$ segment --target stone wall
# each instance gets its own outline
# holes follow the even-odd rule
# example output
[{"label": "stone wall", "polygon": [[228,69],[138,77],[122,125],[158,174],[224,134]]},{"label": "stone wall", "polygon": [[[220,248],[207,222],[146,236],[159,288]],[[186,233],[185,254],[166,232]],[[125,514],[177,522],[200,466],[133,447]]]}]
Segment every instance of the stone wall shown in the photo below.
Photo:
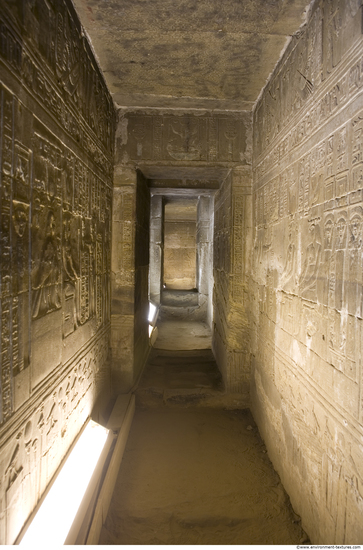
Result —
[{"label": "stone wall", "polygon": [[260,98],[254,112],[253,204],[254,224],[253,263],[251,284],[253,340],[253,411],[267,445],[270,456],[313,543],[336,544],[360,544],[363,536],[363,465],[362,349],[363,173],[363,72],[362,9],[358,0],[315,1],[307,26],[294,36]]},{"label": "stone wall", "polygon": [[148,316],[149,312],[148,289],[149,259],[149,234],[150,212],[150,193],[145,179],[141,172],[137,172],[136,207],[135,242],[135,287],[134,330],[134,375],[136,378],[141,371],[146,361],[150,349],[149,342],[149,325]]},{"label": "stone wall", "polygon": [[222,373],[227,391],[239,395],[238,406],[249,406],[251,353],[250,342],[248,276],[250,272],[251,236],[251,172],[250,167],[246,167],[232,170],[215,196],[213,273],[214,277],[213,307],[214,313],[213,349],[217,362]]},{"label": "stone wall", "polygon": [[196,288],[196,234],[197,212],[197,199],[187,199],[187,203],[191,202],[191,207],[178,209],[178,204],[174,205],[169,202],[165,203],[164,232],[164,258],[163,281],[167,289],[190,290]]},{"label": "stone wall", "polygon": [[200,309],[206,313],[204,319],[211,328],[213,325],[213,249],[214,227],[214,196],[199,196],[197,212],[197,233],[196,237],[197,245],[197,286],[199,294],[198,300]]},{"label": "stone wall", "polygon": [[115,168],[114,183],[112,236],[111,314],[112,386],[114,394],[129,392],[144,364],[149,351],[148,326],[148,289],[149,255],[150,196],[146,181],[141,172],[131,169],[125,169],[117,163]]},{"label": "stone wall", "polygon": [[0,190],[1,257],[0,278],[1,309],[0,482],[0,544],[12,544],[92,409],[102,389],[109,390],[108,359],[110,316],[110,229],[112,193],[112,171],[115,116],[112,101],[70,2],[39,1],[2,3],[0,9],[0,139],[1,143]]},{"label": "stone wall", "polygon": [[150,238],[149,261],[149,300],[155,305],[159,306],[161,299],[161,293],[163,274],[163,250],[164,246],[163,231],[164,218],[163,197],[161,196],[152,196],[150,198]]}]

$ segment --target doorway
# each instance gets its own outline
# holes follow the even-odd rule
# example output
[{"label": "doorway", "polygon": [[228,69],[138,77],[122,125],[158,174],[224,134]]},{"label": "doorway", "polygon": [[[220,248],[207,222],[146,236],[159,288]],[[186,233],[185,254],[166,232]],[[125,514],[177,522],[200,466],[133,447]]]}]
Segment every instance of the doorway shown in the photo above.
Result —
[{"label": "doorway", "polygon": [[197,246],[196,240],[197,232],[197,214],[198,198],[188,198],[170,197],[165,201],[164,214],[164,247],[163,270],[163,288],[169,290],[196,290]]}]

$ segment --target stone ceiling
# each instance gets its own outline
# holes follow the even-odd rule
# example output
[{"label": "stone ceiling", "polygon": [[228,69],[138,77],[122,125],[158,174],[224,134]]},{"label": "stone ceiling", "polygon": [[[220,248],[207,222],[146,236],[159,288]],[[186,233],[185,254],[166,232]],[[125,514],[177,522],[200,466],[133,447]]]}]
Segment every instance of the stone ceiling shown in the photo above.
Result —
[{"label": "stone ceiling", "polygon": [[301,26],[306,16],[308,0],[73,0],[82,23],[90,38],[108,86],[116,103],[121,107],[241,110],[250,110],[266,82],[290,36]]}]

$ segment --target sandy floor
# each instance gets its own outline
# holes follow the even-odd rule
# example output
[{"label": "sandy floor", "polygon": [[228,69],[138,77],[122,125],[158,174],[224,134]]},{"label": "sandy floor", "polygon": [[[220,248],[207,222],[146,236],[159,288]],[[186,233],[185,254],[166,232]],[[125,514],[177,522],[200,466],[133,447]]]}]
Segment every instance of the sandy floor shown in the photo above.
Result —
[{"label": "sandy floor", "polygon": [[154,349],[136,395],[137,408],[106,521],[101,534],[99,544],[244,544],[298,544],[308,540],[300,525],[299,517],[295,515],[280,481],[269,460],[264,446],[250,412],[246,410],[226,410],[221,407],[205,406],[203,395],[223,393],[223,386],[210,350],[193,352],[170,352]]}]

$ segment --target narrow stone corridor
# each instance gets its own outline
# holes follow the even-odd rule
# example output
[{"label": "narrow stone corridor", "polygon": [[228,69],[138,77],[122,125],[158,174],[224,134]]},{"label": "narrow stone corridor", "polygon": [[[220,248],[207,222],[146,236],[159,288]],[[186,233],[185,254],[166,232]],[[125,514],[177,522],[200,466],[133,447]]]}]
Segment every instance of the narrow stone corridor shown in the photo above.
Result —
[{"label": "narrow stone corridor", "polygon": [[[190,323],[188,332],[186,321],[163,321],[158,324],[159,336],[136,392],[136,412],[115,487],[108,515],[101,534],[99,544],[296,544],[308,540],[300,525],[300,518],[295,515],[277,474],[273,468],[250,411],[226,408],[222,380],[210,348],[201,349],[203,340],[208,345],[203,325],[196,330],[197,323]],[[179,346],[187,349],[175,350],[174,336],[179,335]]]},{"label": "narrow stone corridor", "polygon": [[[81,527],[74,540],[97,540],[104,525],[101,542],[298,543],[305,538],[302,527],[314,545],[362,545],[363,533],[363,0],[107,0],[0,0],[0,545],[19,545],[88,426],[110,431],[74,524]],[[121,469],[107,523],[108,509],[120,463]],[[47,507],[58,524],[65,515]],[[50,547],[58,546],[53,529]]]}]

